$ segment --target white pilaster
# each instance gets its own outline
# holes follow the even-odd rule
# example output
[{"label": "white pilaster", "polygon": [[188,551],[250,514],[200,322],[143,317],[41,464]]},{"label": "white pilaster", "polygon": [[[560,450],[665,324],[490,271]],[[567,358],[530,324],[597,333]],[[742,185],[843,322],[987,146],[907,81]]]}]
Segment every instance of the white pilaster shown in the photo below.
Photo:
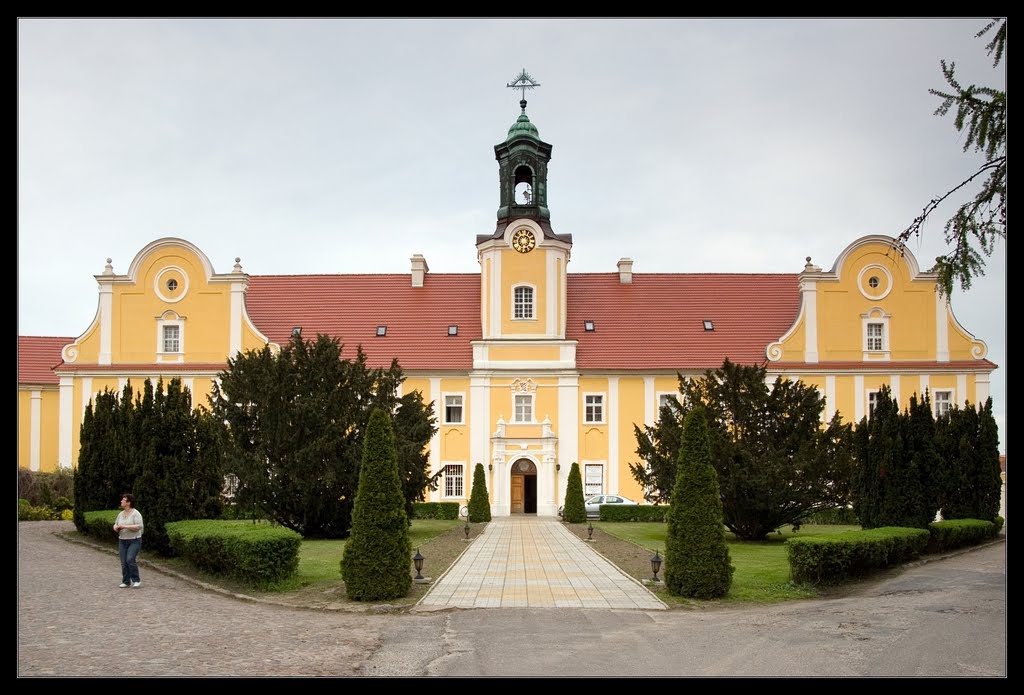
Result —
[{"label": "white pilaster", "polygon": [[[967,375],[962,373],[957,375],[957,394],[961,405],[967,398],[968,393],[967,388]],[[983,401],[979,399],[975,401],[975,405],[981,405]]]},{"label": "white pilaster", "polygon": [[801,285],[801,294],[805,309],[805,361],[809,363],[817,363],[819,359],[818,354],[816,298],[816,282],[810,281],[804,281]]},{"label": "white pilaster", "polygon": [[936,325],[936,360],[939,362],[948,362],[950,358],[949,356],[948,335],[948,322],[947,318],[948,310],[948,298],[936,291],[935,293]]},{"label": "white pilaster", "polygon": [[825,422],[830,421],[838,409],[836,401],[836,379],[835,375],[827,375],[825,381],[825,399],[826,403],[825,412]]},{"label": "white pilaster", "polygon": [[619,382],[619,376],[608,377],[609,407],[608,421],[609,441],[609,454],[608,458],[609,470],[609,489],[615,494],[620,493],[619,486],[619,396],[618,392]]},{"label": "white pilaster", "polygon": [[855,400],[854,407],[854,416],[855,422],[859,423],[861,419],[865,416],[865,411],[866,407],[865,403],[866,395],[864,389],[864,379],[863,375],[856,375],[854,378],[854,396]]},{"label": "white pilaster", "polygon": [[[430,439],[428,455],[428,469],[431,474],[436,474],[440,468],[442,459],[440,448],[440,437],[441,427],[438,427]],[[443,420],[443,411],[444,405],[441,401],[440,378],[433,377],[429,378],[429,401],[435,405],[435,411],[439,422]],[[440,487],[431,493],[431,500],[436,502],[441,500],[442,489]],[[471,479],[472,463],[467,478]]]},{"label": "white pilaster", "polygon": [[110,365],[112,361],[112,285],[104,283],[99,286],[99,310],[100,348],[97,362],[101,365]]},{"label": "white pilaster", "polygon": [[73,399],[74,385],[72,376],[61,375],[59,386],[59,410],[58,461],[60,468],[70,468],[72,464],[72,449],[73,417],[74,408]]},{"label": "white pilaster", "polygon": [[40,470],[40,458],[41,406],[42,394],[40,390],[35,389],[30,392],[30,440],[29,444],[30,452],[30,470],[35,471]]},{"label": "white pilaster", "polygon": [[243,314],[246,283],[238,282],[231,283],[230,306],[229,357],[234,358],[242,349],[242,332]]}]

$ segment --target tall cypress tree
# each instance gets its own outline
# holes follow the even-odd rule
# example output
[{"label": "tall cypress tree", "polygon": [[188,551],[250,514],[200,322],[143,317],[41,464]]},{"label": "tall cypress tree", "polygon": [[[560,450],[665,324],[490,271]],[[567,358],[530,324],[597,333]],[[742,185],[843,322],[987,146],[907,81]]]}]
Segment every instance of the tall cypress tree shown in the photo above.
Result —
[{"label": "tall cypress tree", "polygon": [[941,481],[943,476],[942,463],[938,456],[936,448],[936,430],[929,397],[927,393],[919,400],[915,394],[911,396],[907,413],[906,433],[906,443],[911,456],[911,462],[918,476],[922,502],[920,511],[921,517],[918,523],[910,524],[916,527],[925,528],[935,517],[941,506]]},{"label": "tall cypress tree", "polygon": [[407,596],[412,584],[410,565],[412,555],[404,497],[399,477],[392,421],[385,411],[376,408],[371,415],[364,438],[362,464],[360,468],[358,491],[354,503],[351,534],[344,550],[341,571],[349,598],[355,600],[385,600]]},{"label": "tall cypress tree", "polygon": [[977,475],[978,503],[978,518],[984,520],[993,520],[1000,512],[1002,488],[1002,480],[999,459],[999,444],[998,427],[992,411],[992,399],[988,398],[984,406],[979,409],[978,424],[978,466]]},{"label": "tall cypress tree", "polygon": [[562,515],[563,520],[569,523],[583,523],[586,519],[586,512],[582,481],[578,462],[573,462],[568,476]]},{"label": "tall cypress tree", "polygon": [[730,589],[733,570],[725,537],[722,507],[716,472],[712,464],[706,417],[702,409],[697,408],[688,413],[684,426],[676,482],[668,515],[665,562],[665,580],[668,590],[675,595],[706,599],[725,596]]},{"label": "tall cypress tree", "polygon": [[468,521],[479,523],[491,521],[491,511],[484,470],[482,463],[477,463],[474,469],[470,499],[468,505],[469,516]]}]

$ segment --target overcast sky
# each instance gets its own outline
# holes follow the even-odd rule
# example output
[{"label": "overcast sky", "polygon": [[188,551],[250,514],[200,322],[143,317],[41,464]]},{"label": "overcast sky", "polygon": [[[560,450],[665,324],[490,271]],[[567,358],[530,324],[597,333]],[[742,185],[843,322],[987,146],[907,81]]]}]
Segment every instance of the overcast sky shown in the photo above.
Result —
[{"label": "overcast sky", "polygon": [[[527,94],[529,117],[553,148],[548,196],[554,230],[574,235],[570,272],[613,272],[620,257],[634,258],[634,272],[800,272],[806,256],[827,270],[850,242],[866,234],[898,235],[931,199],[962,181],[981,160],[964,152],[951,118],[932,115],[938,101],[927,89],[944,87],[939,60],[955,61],[962,82],[1005,87],[1005,63],[994,69],[976,33],[987,20],[748,20],[726,19],[593,20],[357,19],[296,20],[24,19],[19,21],[18,335],[80,335],[94,318],[98,296],[94,277],[112,257],[115,273],[125,273],[135,255],[154,239],[171,236],[190,240],[206,253],[217,272],[229,272],[237,255],[250,275],[409,271],[409,256],[424,253],[432,272],[477,272],[475,236],[493,231],[499,198],[494,150],[518,115],[520,92],[505,87],[524,67],[542,86]],[[962,326],[987,343],[994,363],[992,391],[1005,453],[1006,249],[1001,241],[982,278],[952,299]],[[944,250],[943,223],[954,209],[948,205],[910,246],[923,270]]]}]

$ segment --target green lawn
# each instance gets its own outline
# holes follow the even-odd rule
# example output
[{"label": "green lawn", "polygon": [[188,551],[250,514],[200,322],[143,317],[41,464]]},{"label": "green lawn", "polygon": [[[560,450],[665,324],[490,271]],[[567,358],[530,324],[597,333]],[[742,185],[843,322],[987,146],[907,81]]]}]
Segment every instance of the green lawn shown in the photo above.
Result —
[{"label": "green lawn", "polygon": [[[323,582],[338,582],[340,575],[340,560],[343,554],[347,540],[303,540],[300,549],[298,572],[294,580],[300,587]],[[422,544],[434,537],[462,523],[452,520],[431,520],[414,520],[410,528],[409,534],[414,552]]]},{"label": "green lawn", "polygon": [[[790,571],[784,541],[791,536],[804,537],[840,533],[852,530],[859,530],[859,526],[830,525],[826,526],[805,525],[796,533],[789,527],[783,528],[781,534],[771,534],[766,541],[739,541],[730,533],[726,533],[732,565],[735,569],[729,594],[721,601],[741,603],[767,603],[802,598],[811,598],[819,595],[819,591],[812,587],[797,585],[790,582]],[[667,526],[663,523],[621,523],[599,522],[594,525],[604,532],[664,555]],[[688,599],[669,596],[663,589],[658,596],[668,602],[690,603]]]}]

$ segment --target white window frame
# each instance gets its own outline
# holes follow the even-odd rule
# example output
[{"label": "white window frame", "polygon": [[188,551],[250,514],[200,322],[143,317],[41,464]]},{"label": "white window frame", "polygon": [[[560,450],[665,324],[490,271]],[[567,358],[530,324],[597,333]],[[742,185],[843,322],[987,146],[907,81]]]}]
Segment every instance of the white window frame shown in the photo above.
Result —
[{"label": "white window frame", "polygon": [[[606,424],[606,394],[602,392],[583,392],[583,402],[584,424]],[[599,417],[593,417],[596,413]]]},{"label": "white window frame", "polygon": [[[951,388],[943,388],[941,389],[932,389],[931,396],[934,417],[939,418],[951,409],[955,403],[955,390]],[[940,413],[938,394],[946,394],[945,409]]]},{"label": "white window frame", "polygon": [[659,416],[663,405],[663,400],[667,398],[674,397],[682,404],[684,401],[683,395],[677,391],[670,391],[666,392],[656,392],[656,415]]},{"label": "white window frame", "polygon": [[604,470],[605,466],[604,462],[583,462],[583,470],[584,500],[596,495],[604,495]]},{"label": "white window frame", "polygon": [[443,466],[443,474],[442,499],[465,499],[465,476],[466,467],[465,463],[445,463]]},{"label": "white window frame", "polygon": [[[536,288],[530,284],[523,283],[512,286],[512,321],[532,321],[536,319]],[[517,299],[517,294],[520,290],[529,291],[529,301],[528,306],[525,300],[521,302]],[[523,315],[519,315],[521,310]],[[529,310],[527,315],[526,309]]]},{"label": "white window frame", "polygon": [[878,401],[878,395],[881,391],[881,389],[870,389],[866,391],[866,409],[865,411],[869,420],[870,420],[873,414],[873,410]]},{"label": "white window frame", "polygon": [[[442,411],[443,424],[448,425],[465,425],[465,393],[442,393],[442,403],[443,413]],[[453,419],[449,419],[449,399],[458,399],[458,406],[452,405],[452,408],[458,407],[459,411],[459,417],[457,420]]]},{"label": "white window frame", "polygon": [[[513,423],[535,423],[534,406],[534,394],[525,394],[517,393],[513,395]],[[520,403],[529,408],[529,413],[521,413]],[[522,418],[521,414],[529,414],[529,419]]]},{"label": "white window frame", "polygon": [[[156,353],[158,362],[183,362],[185,350],[185,330],[184,320],[180,318],[168,319],[161,318],[157,320],[157,340]],[[178,351],[165,351],[165,328],[177,327],[178,337]],[[172,311],[170,315],[174,315]]]},{"label": "white window frame", "polygon": [[[890,360],[890,315],[877,307],[861,315],[862,323],[862,348],[864,360]],[[872,325],[880,325],[881,336],[868,335]]]}]

